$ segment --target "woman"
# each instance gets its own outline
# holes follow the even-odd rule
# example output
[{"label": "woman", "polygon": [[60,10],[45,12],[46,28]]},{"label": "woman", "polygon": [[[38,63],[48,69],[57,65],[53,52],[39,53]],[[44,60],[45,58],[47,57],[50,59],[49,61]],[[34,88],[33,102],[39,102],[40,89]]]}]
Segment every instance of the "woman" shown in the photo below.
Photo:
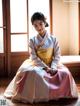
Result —
[{"label": "woman", "polygon": [[4,96],[13,100],[18,100],[24,102],[29,102],[31,103],[36,102],[53,100],[61,98],[78,98],[77,88],[73,78],[71,74],[68,69],[64,66],[59,64],[60,56],[60,50],[58,42],[56,39],[56,37],[49,34],[47,32],[45,28],[46,26],[47,28],[48,24],[44,15],[40,12],[35,12],[31,18],[32,25],[33,25],[35,29],[38,33],[37,35],[30,39],[29,46],[30,50],[30,58],[24,61],[23,63],[18,70],[14,78],[9,85],[4,93]]}]

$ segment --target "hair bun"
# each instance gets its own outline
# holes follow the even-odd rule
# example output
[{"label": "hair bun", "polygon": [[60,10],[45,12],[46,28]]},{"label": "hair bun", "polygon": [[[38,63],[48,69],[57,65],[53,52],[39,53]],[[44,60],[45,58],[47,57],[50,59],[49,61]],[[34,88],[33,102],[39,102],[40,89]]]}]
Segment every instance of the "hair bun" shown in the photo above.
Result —
[{"label": "hair bun", "polygon": [[49,25],[46,21],[45,23],[45,27],[48,27]]}]

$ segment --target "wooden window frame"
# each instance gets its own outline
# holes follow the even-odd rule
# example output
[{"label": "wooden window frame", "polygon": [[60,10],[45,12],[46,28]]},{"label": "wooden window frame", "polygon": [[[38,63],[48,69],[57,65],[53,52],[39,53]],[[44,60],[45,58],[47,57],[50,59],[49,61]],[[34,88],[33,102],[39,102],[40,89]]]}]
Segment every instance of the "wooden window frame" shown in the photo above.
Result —
[{"label": "wooden window frame", "polygon": [[80,54],[80,1],[78,5],[79,9],[79,56]]},{"label": "wooden window frame", "polygon": [[[28,51],[23,51],[21,52],[22,51],[18,52],[11,52],[11,34],[13,37],[13,34],[17,34],[15,35],[19,36],[19,34],[27,34],[27,42],[29,42],[29,11],[28,0],[27,1],[27,27],[28,25],[27,29],[27,33],[23,32],[21,33],[19,32],[15,33],[11,33],[11,31],[10,24],[11,26],[10,19],[10,0],[2,0],[3,10],[2,8],[3,12],[3,24],[4,30],[5,30],[3,34],[4,36],[3,35],[4,39],[4,42],[3,40],[4,44],[4,53],[0,53],[1,60],[3,57],[4,61],[3,59],[3,66],[5,63],[5,66],[3,70],[4,75],[3,73],[3,75],[9,77],[7,76],[11,77],[10,76],[12,77],[12,74],[16,72],[12,72],[15,70],[18,71],[15,69],[19,68],[17,66],[21,66],[20,65],[23,61],[24,60],[28,58],[29,58],[29,51],[28,53],[29,49],[29,46],[28,49]],[[52,25],[52,0],[49,0],[49,4],[50,14],[50,33],[52,33],[52,28],[53,30]],[[16,67],[15,65],[14,67],[16,60],[18,61],[16,58],[18,58],[18,60],[20,56],[19,64],[17,63],[16,62]],[[5,68],[5,72],[4,70]]]}]

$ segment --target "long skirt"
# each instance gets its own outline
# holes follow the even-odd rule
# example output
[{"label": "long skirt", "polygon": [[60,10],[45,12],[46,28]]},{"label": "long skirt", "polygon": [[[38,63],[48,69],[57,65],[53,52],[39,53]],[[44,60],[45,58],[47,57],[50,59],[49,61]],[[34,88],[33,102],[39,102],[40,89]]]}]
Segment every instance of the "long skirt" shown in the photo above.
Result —
[{"label": "long skirt", "polygon": [[44,70],[43,69],[42,67],[31,65],[31,62],[30,65],[28,61],[25,61],[20,67],[17,72],[13,79],[8,86],[5,91],[4,94],[5,97],[10,98],[13,100],[17,100],[23,102],[27,102],[31,103],[36,102],[42,102],[52,100],[63,98],[78,98],[78,91],[74,80],[68,68],[62,65],[63,66],[58,67],[58,70],[56,74],[54,75],[52,75],[48,73]]}]

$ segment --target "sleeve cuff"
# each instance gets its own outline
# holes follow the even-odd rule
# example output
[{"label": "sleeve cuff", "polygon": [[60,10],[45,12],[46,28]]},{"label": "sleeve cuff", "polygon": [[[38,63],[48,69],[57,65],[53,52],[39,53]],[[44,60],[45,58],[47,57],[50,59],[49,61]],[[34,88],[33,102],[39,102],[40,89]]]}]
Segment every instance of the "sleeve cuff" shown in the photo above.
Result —
[{"label": "sleeve cuff", "polygon": [[54,70],[57,70],[57,66],[58,65],[54,64],[50,67]]}]

